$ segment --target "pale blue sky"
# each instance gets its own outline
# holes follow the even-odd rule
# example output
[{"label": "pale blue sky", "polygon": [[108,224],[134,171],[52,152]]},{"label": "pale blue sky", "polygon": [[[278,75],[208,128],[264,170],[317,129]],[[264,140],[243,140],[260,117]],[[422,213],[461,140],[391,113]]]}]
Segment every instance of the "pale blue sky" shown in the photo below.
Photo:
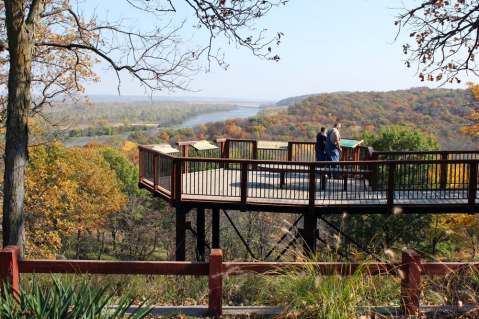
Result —
[{"label": "pale blue sky", "polygon": [[[391,90],[426,85],[418,80],[414,69],[405,68],[401,46],[404,41],[404,36],[395,42],[396,29],[393,19],[401,7],[415,1],[385,0],[354,0],[344,1],[310,0],[291,0],[288,5],[274,10],[260,23],[272,30],[285,32],[285,38],[278,50],[282,60],[277,63],[265,61],[252,56],[248,50],[231,47],[226,47],[226,58],[231,67],[226,71],[216,67],[209,72],[198,74],[189,86],[199,92],[176,92],[172,95],[184,95],[217,97],[230,97],[254,99],[270,99],[275,100],[286,97],[305,94],[338,91]],[[115,77],[100,65],[97,70],[102,79],[100,83],[88,84],[86,94],[117,94]],[[124,81],[122,87],[122,95],[142,95],[146,92],[133,81]],[[125,15],[114,9],[118,0],[109,0],[101,3],[110,9],[109,15]],[[184,31],[184,37],[189,38],[193,32],[188,26]],[[147,27],[149,21],[141,19],[141,23]],[[464,85],[446,85],[445,87],[464,87]],[[155,95],[167,95],[172,93],[163,92]],[[101,8],[96,7],[98,14],[102,14]],[[195,34],[197,40],[202,38]],[[91,10],[91,6],[84,10]]]}]

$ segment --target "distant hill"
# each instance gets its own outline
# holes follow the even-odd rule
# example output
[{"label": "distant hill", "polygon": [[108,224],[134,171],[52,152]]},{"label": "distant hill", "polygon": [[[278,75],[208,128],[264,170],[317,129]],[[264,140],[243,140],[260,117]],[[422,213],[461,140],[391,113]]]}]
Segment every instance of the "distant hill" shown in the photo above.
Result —
[{"label": "distant hill", "polygon": [[343,124],[343,136],[360,137],[367,131],[373,131],[383,126],[397,124],[428,132],[436,136],[444,149],[477,148],[477,142],[472,137],[463,135],[459,130],[470,123],[467,117],[472,111],[472,97],[468,90],[433,89],[425,88],[412,88],[414,89],[382,92],[347,92],[329,93],[289,98],[279,101],[278,105],[290,103],[287,109],[264,114],[253,118],[214,123],[187,131],[177,132],[171,131],[166,135],[175,139],[187,137],[202,136],[213,138],[220,136],[225,136],[247,138],[252,137],[265,139],[286,140],[296,139],[303,140],[313,140],[321,126],[331,127],[336,120],[340,119]]}]

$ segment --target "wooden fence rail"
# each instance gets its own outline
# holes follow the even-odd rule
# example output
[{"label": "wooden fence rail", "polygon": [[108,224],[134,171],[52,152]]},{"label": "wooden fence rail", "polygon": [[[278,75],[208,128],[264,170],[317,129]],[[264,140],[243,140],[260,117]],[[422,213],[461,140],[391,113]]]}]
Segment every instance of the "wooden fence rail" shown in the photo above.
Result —
[{"label": "wooden fence rail", "polygon": [[399,297],[402,311],[407,315],[416,315],[419,311],[421,287],[421,276],[443,276],[455,271],[471,269],[479,269],[479,263],[446,263],[432,262],[422,263],[420,256],[413,250],[404,250],[402,254],[402,261],[398,263],[336,263],[326,262],[310,263],[288,262],[279,263],[273,262],[224,262],[221,249],[212,249],[209,258],[209,262],[166,262],[144,261],[118,261],[56,260],[21,260],[19,256],[19,249],[15,247],[6,247],[0,251],[0,286],[5,287],[5,283],[9,284],[13,294],[18,295],[20,291],[20,274],[35,273],[103,274],[108,275],[118,274],[141,275],[204,276],[208,276],[209,297],[208,302],[208,315],[214,318],[220,318],[222,314],[223,281],[225,276],[238,275],[249,273],[269,275],[277,275],[285,271],[297,271],[313,265],[323,275],[333,275],[350,276],[359,270],[366,275],[398,275],[401,279],[401,292]]}]

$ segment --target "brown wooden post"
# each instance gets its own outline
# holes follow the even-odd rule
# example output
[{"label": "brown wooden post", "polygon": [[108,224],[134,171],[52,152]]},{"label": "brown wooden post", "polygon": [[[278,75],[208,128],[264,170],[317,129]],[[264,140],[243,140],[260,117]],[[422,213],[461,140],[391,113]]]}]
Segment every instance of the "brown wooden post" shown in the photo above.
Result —
[{"label": "brown wooden post", "polygon": [[404,315],[409,316],[415,316],[419,314],[420,308],[420,297],[421,273],[422,269],[420,256],[414,250],[404,250],[402,253],[402,263],[400,268],[401,282],[401,307]]},{"label": "brown wooden post", "polygon": [[247,182],[248,184],[248,163],[246,162],[241,162],[240,167],[240,192],[241,204],[246,205],[248,188]]},{"label": "brown wooden post", "polygon": [[212,211],[212,248],[216,248],[219,249],[220,247],[220,210],[217,208],[213,208]]},{"label": "brown wooden post", "polygon": [[204,208],[198,208],[196,209],[197,219],[196,223],[197,245],[198,257],[198,261],[204,261],[205,259],[205,212]]},{"label": "brown wooden post", "polygon": [[308,186],[309,194],[309,205],[310,209],[313,209],[315,205],[316,193],[316,168],[315,163],[311,163],[309,166],[309,188]]},{"label": "brown wooden post", "polygon": [[306,256],[314,256],[316,252],[316,246],[317,224],[317,219],[315,215],[313,210],[309,210],[308,212],[304,214],[303,219],[303,228],[301,232],[303,239],[303,251]]},{"label": "brown wooden post", "polygon": [[8,246],[0,251],[0,288],[4,289],[6,283],[9,287],[16,298],[18,298],[20,291],[20,280],[19,267],[18,263],[20,256],[20,248],[13,246]]},{"label": "brown wooden post", "polygon": [[[255,141],[252,141],[252,158],[255,160],[259,159],[258,158],[258,145],[257,140],[253,140]],[[257,164],[254,164],[253,167],[254,170],[258,169],[257,168]]]},{"label": "brown wooden post", "polygon": [[182,177],[183,177],[182,172],[182,163],[182,159],[175,158],[174,160],[173,158],[173,173],[172,180],[173,186],[172,190],[173,192],[172,197],[176,202],[180,202],[181,201],[182,189],[182,182],[183,184]]},{"label": "brown wooden post", "polygon": [[[441,162],[440,167],[440,189],[444,190],[447,186],[448,176],[448,166],[447,162]],[[442,161],[446,161],[448,158],[448,153],[445,151],[440,153],[440,158]]]},{"label": "brown wooden post", "polygon": [[[377,190],[378,188],[379,167],[380,166],[376,163],[374,163],[370,165],[371,175],[371,182],[370,180],[372,190]],[[370,158],[368,158],[372,161],[377,161],[379,157],[378,158],[378,154],[373,151],[371,147],[369,150]]]},{"label": "brown wooden post", "polygon": [[185,261],[186,257],[186,210],[183,208],[176,208],[176,235],[175,239],[176,243],[175,257],[176,261]]},{"label": "brown wooden post", "polygon": [[[182,153],[184,158],[188,158],[189,156],[189,150],[190,144],[186,144],[182,145]],[[183,171],[184,173],[188,173],[188,164],[190,164],[186,161],[184,161],[183,164]]]},{"label": "brown wooden post", "polygon": [[391,213],[393,212],[394,203],[395,183],[396,163],[390,163],[387,165],[388,169],[388,178],[387,199],[387,204],[388,212]]},{"label": "brown wooden post", "polygon": [[478,161],[474,161],[470,163],[469,173],[468,198],[468,204],[470,208],[470,209],[474,209],[474,207],[476,204],[477,189],[478,177]]},{"label": "brown wooden post", "polygon": [[144,175],[144,149],[140,147],[138,148],[139,152],[139,182],[142,182]]},{"label": "brown wooden post", "polygon": [[209,261],[209,274],[208,278],[209,288],[209,299],[208,308],[209,316],[216,319],[222,317],[222,297],[223,293],[222,284],[223,286],[222,279],[222,269],[223,255],[221,249],[212,249],[210,254]]},{"label": "brown wooden post", "polygon": [[159,164],[159,155],[155,153],[154,152],[153,159],[153,177],[154,189],[156,190],[159,184],[159,171],[160,173]]}]

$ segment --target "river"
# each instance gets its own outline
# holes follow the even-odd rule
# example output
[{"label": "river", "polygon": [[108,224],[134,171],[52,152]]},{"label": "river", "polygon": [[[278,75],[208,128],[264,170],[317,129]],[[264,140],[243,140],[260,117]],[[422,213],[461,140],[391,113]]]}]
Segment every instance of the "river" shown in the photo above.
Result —
[{"label": "river", "polygon": [[[239,106],[231,111],[226,111],[207,113],[194,116],[186,120],[182,123],[172,127],[175,128],[188,128],[211,122],[222,121],[232,119],[253,117],[263,110],[260,106]],[[68,147],[77,147],[85,145],[92,142],[99,143],[105,143],[114,138],[120,138],[127,139],[129,132],[121,134],[116,135],[88,136],[70,138],[64,141],[64,144]],[[144,132],[148,133],[152,133],[158,130],[158,128],[153,128]]]}]

